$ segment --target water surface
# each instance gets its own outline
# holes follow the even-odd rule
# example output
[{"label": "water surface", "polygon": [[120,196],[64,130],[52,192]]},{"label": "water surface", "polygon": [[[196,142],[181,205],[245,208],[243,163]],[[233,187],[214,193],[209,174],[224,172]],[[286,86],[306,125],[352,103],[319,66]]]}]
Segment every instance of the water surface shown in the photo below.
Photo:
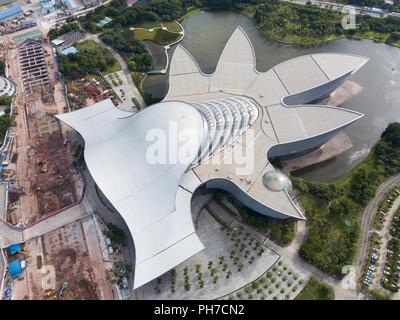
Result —
[{"label": "water surface", "polygon": [[[303,171],[300,176],[311,180],[331,182],[341,177],[357,162],[364,158],[368,153],[370,148],[379,138],[385,127],[391,122],[400,121],[400,49],[383,44],[375,43],[369,40],[360,41],[344,39],[335,41],[323,46],[311,48],[305,48],[277,43],[264,37],[255,27],[251,20],[239,14],[228,12],[217,13],[201,12],[186,19],[182,24],[185,29],[185,37],[181,43],[193,56],[198,62],[202,70],[207,73],[212,73],[215,69],[217,61],[228,39],[237,26],[241,26],[250,37],[256,52],[258,71],[265,71],[277,64],[291,58],[304,54],[326,52],[348,53],[367,56],[371,60],[351,78],[363,87],[363,91],[358,95],[347,101],[343,107],[365,113],[364,117],[344,131],[352,138],[354,147],[332,160]],[[160,97],[164,96],[168,87],[167,76],[153,76],[144,82],[144,89]]]}]

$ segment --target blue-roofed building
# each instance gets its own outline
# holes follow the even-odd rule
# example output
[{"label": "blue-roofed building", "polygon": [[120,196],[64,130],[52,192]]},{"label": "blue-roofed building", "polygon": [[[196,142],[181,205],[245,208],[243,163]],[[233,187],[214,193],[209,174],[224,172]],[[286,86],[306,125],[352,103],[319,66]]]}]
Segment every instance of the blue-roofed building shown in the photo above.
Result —
[{"label": "blue-roofed building", "polygon": [[20,6],[12,6],[4,10],[0,11],[0,23],[4,22],[11,19],[24,13]]},{"label": "blue-roofed building", "polygon": [[70,46],[72,47],[69,47],[61,51],[61,52],[63,55],[74,54],[78,53],[78,48],[77,50],[74,46]]},{"label": "blue-roofed building", "polygon": [[[9,272],[12,278],[15,278],[22,274],[24,270],[23,266],[20,260],[16,259],[9,262]],[[22,263],[23,261],[25,265],[25,263],[23,260]]]},{"label": "blue-roofed building", "polygon": [[10,245],[8,248],[10,255],[14,255],[16,253],[21,251],[22,249],[22,244],[12,244],[14,245]]}]

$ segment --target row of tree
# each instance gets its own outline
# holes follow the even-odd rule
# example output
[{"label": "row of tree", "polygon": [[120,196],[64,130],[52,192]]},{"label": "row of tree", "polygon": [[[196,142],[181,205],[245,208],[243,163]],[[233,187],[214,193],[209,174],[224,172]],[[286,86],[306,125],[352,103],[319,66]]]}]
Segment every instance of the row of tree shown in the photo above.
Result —
[{"label": "row of tree", "polygon": [[307,209],[308,227],[309,225],[308,237],[299,252],[303,258],[323,270],[333,274],[341,275],[342,266],[352,264],[355,255],[359,232],[359,217],[367,203],[373,198],[378,187],[386,178],[400,172],[400,123],[391,123],[383,132],[381,138],[372,149],[370,156],[355,169],[349,173],[350,177],[344,177],[344,183],[340,181],[336,184],[316,183],[294,178],[294,185],[299,191],[313,195],[317,199],[314,205],[303,204]]},{"label": "row of tree", "polygon": [[351,35],[364,33],[370,31],[386,34],[393,34],[392,37],[397,39],[396,37],[400,31],[400,18],[391,16],[381,19],[368,16],[357,16],[357,29],[346,30],[342,28],[341,23],[342,15],[331,11],[322,9],[314,5],[301,6],[282,3],[275,0],[273,0],[257,6],[254,16],[255,21],[261,30],[272,30],[276,34],[283,38],[287,35],[310,36]]},{"label": "row of tree", "polygon": [[124,0],[113,0],[110,5],[97,8],[97,9],[89,13],[84,17],[80,18],[81,22],[87,30],[94,33],[100,31],[99,27],[95,24],[106,16],[111,18],[112,20],[107,26],[107,28],[112,28],[119,29],[123,27],[132,26],[147,21],[156,21],[160,20],[165,21],[171,21],[180,18],[189,8],[202,5],[202,1],[194,0],[150,0],[146,6],[138,5],[128,7],[124,7]]},{"label": "row of tree", "polygon": [[131,71],[138,72],[145,72],[151,70],[152,66],[152,58],[150,54],[146,48],[141,42],[134,40],[132,36],[128,36],[124,37],[121,33],[110,32],[106,32],[101,35],[101,40],[106,44],[118,51],[127,63]]}]

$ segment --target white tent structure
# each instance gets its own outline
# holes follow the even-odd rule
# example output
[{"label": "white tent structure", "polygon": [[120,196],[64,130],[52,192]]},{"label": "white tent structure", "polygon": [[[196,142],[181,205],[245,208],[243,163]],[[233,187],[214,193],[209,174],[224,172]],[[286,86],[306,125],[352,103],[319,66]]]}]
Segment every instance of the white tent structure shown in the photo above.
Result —
[{"label": "white tent structure", "polygon": [[[262,214],[281,219],[291,218],[304,219],[304,215],[292,198],[290,181],[269,163],[269,158],[288,156],[318,147],[344,128],[362,117],[360,113],[346,109],[308,104],[333,91],[369,59],[357,56],[337,54],[316,54],[303,56],[284,62],[264,73],[256,71],[254,50],[246,34],[239,27],[230,38],[221,56],[214,75],[203,74],[190,54],[181,45],[176,48],[170,67],[170,88],[164,101],[134,114],[115,108],[109,99],[86,108],[56,116],[79,132],[85,141],[85,160],[95,182],[124,219],[132,234],[136,251],[134,289],[162,275],[204,248],[196,234],[191,215],[191,195],[200,185],[227,190],[248,206]],[[225,161],[229,158],[245,160],[240,163]]]}]

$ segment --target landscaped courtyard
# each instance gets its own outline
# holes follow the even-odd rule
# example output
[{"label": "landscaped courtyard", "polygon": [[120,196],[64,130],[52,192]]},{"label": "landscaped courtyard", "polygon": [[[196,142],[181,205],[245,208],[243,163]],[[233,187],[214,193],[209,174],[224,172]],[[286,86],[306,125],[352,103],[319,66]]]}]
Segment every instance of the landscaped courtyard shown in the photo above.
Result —
[{"label": "landscaped courtyard", "polygon": [[[257,286],[251,298],[260,299],[263,292],[267,299],[281,298],[287,295],[291,298],[300,292],[306,281],[306,275],[294,270],[286,261],[280,260],[280,256],[254,239],[240,227],[236,229],[222,225],[203,208],[197,219],[197,233],[206,248],[174,269],[137,290],[139,299],[205,299],[232,298],[237,291],[244,290],[246,286]],[[269,295],[268,290],[279,283],[279,288],[273,290]],[[271,286],[266,286],[268,280],[261,280],[270,277]],[[250,298],[243,295],[243,298]],[[260,292],[259,296],[256,292]]]},{"label": "landscaped courtyard", "polygon": [[280,258],[271,268],[260,277],[244,287],[223,298],[228,300],[239,299],[273,300],[293,300],[302,290],[307,282],[307,278],[305,275],[291,267],[289,262],[283,258]]}]

